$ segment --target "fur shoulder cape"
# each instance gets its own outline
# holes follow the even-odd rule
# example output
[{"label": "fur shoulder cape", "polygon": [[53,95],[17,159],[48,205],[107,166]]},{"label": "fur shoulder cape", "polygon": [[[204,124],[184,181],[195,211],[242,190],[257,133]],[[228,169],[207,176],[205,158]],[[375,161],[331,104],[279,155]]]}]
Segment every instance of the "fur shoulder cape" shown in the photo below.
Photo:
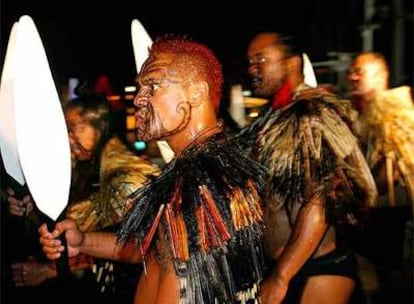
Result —
[{"label": "fur shoulder cape", "polygon": [[362,206],[372,206],[376,203],[377,192],[374,180],[351,127],[356,117],[348,101],[337,99],[334,95],[318,89],[306,89],[297,93],[293,102],[283,108],[277,110],[269,109],[250,126],[240,132],[237,141],[253,146],[252,153],[268,170],[269,176],[266,202],[274,201],[285,207],[290,212],[294,204],[306,204],[315,196],[319,196],[324,200],[326,213],[330,222],[348,221],[352,212]]}]

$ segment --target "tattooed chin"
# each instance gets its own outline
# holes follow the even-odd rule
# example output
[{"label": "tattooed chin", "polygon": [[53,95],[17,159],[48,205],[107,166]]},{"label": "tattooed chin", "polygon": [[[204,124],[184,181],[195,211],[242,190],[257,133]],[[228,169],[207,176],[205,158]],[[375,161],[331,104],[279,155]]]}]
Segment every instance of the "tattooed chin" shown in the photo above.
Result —
[{"label": "tattooed chin", "polygon": [[163,129],[150,124],[142,124],[136,127],[136,136],[138,140],[143,140],[147,141],[154,140],[158,140],[163,139],[163,135],[165,135],[166,134],[162,131]]},{"label": "tattooed chin", "polygon": [[149,141],[153,139],[154,139],[153,133],[152,135],[151,132],[147,132],[150,131],[146,128],[138,128],[137,126],[136,133],[136,138],[139,140]]}]

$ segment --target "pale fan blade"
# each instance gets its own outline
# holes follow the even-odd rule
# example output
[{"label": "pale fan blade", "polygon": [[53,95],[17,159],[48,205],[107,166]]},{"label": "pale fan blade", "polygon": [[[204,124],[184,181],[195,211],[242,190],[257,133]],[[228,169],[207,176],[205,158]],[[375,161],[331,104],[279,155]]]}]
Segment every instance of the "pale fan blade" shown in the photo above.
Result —
[{"label": "pale fan blade", "polygon": [[304,80],[305,84],[306,84],[312,87],[317,87],[317,81],[313,67],[309,58],[307,54],[305,53],[303,53],[303,68]]},{"label": "pale fan blade", "polygon": [[65,208],[68,202],[71,174],[71,163],[69,139],[63,111],[41,39],[33,20],[28,16],[22,16],[19,20],[19,26],[17,34],[16,47],[15,103],[16,127],[18,150],[23,171],[27,184],[37,206],[40,210],[55,221]]},{"label": "pale fan blade", "polygon": [[131,32],[133,48],[136,68],[138,74],[143,64],[146,59],[147,59],[148,55],[148,49],[152,44],[152,40],[147,32],[141,23],[136,19],[134,19],[131,24]]},{"label": "pale fan blade", "polygon": [[25,181],[20,163],[17,146],[15,120],[14,100],[14,96],[13,92],[16,61],[16,39],[18,27],[18,22],[15,22],[11,30],[8,43],[5,59],[2,72],[0,87],[0,149],[6,172],[18,182],[19,184],[24,185]]}]

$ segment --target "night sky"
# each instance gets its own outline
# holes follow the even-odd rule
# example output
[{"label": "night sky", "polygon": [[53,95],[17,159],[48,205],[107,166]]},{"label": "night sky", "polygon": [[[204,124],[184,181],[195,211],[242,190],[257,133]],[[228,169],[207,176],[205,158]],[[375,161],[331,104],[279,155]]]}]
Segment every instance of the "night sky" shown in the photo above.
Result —
[{"label": "night sky", "polygon": [[[31,16],[37,26],[48,56],[54,78],[58,85],[65,82],[69,77],[91,80],[100,74],[107,74],[115,86],[130,83],[134,80],[135,70],[130,33],[130,23],[135,18],[139,19],[152,38],[165,33],[185,34],[210,46],[223,63],[226,81],[245,76],[245,53],[250,32],[258,27],[287,28],[304,36],[312,60],[326,60],[328,51],[356,52],[361,49],[360,29],[363,16],[362,0],[349,0],[341,2],[326,0],[298,1],[252,1],[246,5],[225,9],[219,4],[209,1],[207,7],[204,2],[184,3],[177,1],[171,1],[166,4],[157,0],[150,4],[137,1],[112,1],[111,5],[87,0],[58,1],[10,0],[1,0],[1,39],[0,58],[3,59],[11,26],[22,15],[27,14]],[[93,7],[88,9],[85,5]],[[219,2],[224,6],[224,1]]]}]

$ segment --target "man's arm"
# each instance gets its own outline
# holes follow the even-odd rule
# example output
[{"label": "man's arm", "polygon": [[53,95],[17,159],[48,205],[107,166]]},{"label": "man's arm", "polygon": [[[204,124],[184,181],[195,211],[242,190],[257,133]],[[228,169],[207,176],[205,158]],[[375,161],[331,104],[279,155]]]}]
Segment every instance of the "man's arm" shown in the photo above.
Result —
[{"label": "man's arm", "polygon": [[57,223],[54,230],[52,232],[48,232],[46,224],[41,225],[39,229],[40,240],[43,250],[48,258],[54,260],[59,258],[65,249],[61,242],[56,238],[64,232],[66,237],[68,254],[69,258],[75,256],[82,252],[83,253],[94,257],[103,258],[126,262],[135,263],[142,261],[141,255],[137,247],[134,242],[129,242],[124,245],[118,243],[115,234],[110,232],[81,232],[76,224],[73,220],[68,219]]},{"label": "man's arm", "polygon": [[82,246],[80,247],[80,251],[85,254],[100,258],[104,258],[119,261],[133,263],[138,263],[142,261],[141,255],[139,250],[134,241],[130,241],[125,244],[118,243],[115,233],[107,232],[88,232],[84,234],[84,240]]},{"label": "man's arm", "polygon": [[318,198],[302,207],[298,214],[292,231],[287,243],[277,261],[275,268],[272,273],[262,285],[262,298],[265,303],[280,303],[286,295],[289,283],[292,278],[312,255],[320,243],[328,228],[328,224],[325,217],[325,212],[321,198]]},{"label": "man's arm", "polygon": [[322,239],[328,227],[328,224],[325,217],[325,211],[321,199],[318,198],[302,207],[297,216],[292,232],[284,249],[278,260],[273,276],[278,279],[288,283],[315,251]]}]

